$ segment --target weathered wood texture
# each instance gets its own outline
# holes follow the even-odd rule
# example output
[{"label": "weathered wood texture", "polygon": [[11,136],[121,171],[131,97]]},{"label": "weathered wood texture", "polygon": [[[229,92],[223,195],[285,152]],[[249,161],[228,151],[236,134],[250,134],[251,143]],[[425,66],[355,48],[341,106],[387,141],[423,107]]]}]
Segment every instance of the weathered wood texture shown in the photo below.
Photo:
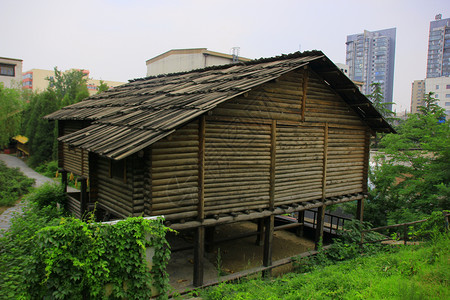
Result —
[{"label": "weathered wood texture", "polygon": [[151,211],[146,210],[146,214],[151,215],[164,215],[190,212],[191,217],[197,216],[198,192],[198,152],[199,148],[198,134],[199,126],[198,121],[189,124],[179,129],[171,135],[153,144],[150,157],[151,163]]},{"label": "weathered wood texture", "polygon": [[[61,153],[62,150],[62,155],[63,156],[59,155],[59,165],[66,170],[77,175],[89,177],[89,164],[88,151],[79,148],[73,147],[69,147],[67,144],[59,142],[58,149]],[[87,123],[82,121],[59,121],[59,135],[66,135],[77,131],[85,127],[87,127]]]},{"label": "weathered wood texture", "polygon": [[[239,211],[271,208],[271,198],[274,207],[360,192],[364,192],[367,128],[349,106],[324,83],[314,71],[308,70],[308,84],[303,84],[304,69],[285,74],[275,81],[267,83],[256,89],[220,105],[207,115],[203,127],[198,119],[180,128],[176,132],[153,144],[145,159],[147,166],[139,173],[145,186],[142,196],[147,189],[145,215],[165,215],[172,219],[196,218],[199,211],[208,216]],[[301,121],[303,107],[305,122]],[[205,204],[198,204],[203,197]],[[204,140],[204,161],[202,156]],[[205,188],[199,191],[199,184]],[[200,180],[199,174],[205,178]]]},{"label": "weathered wood texture", "polygon": [[[109,159],[98,156],[96,163],[98,185],[97,187],[98,193],[97,191],[98,202],[101,207],[109,210],[114,214],[120,217],[125,217],[132,216],[134,207],[133,196],[133,176],[130,162],[129,164],[130,159],[126,159],[125,164],[127,178],[126,182],[121,178],[111,177],[110,168],[110,161]],[[143,195],[142,200],[143,202]]]}]

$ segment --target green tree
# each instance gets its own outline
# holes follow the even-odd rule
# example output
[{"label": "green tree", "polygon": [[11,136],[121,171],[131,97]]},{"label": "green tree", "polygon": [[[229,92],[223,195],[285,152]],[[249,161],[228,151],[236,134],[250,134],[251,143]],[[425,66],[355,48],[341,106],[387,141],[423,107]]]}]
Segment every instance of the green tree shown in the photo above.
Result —
[{"label": "green tree", "polygon": [[389,121],[393,121],[395,118],[395,114],[391,109],[390,111],[389,106],[395,104],[394,102],[384,102],[384,97],[381,89],[381,85],[378,83],[372,83],[371,86],[372,90],[373,90],[371,94],[365,96],[372,102],[372,103],[375,108],[380,112],[385,119]]},{"label": "green tree", "polygon": [[57,156],[54,148],[54,144],[56,140],[55,131],[56,123],[43,119],[44,116],[53,112],[59,108],[57,98],[55,92],[50,90],[35,95],[31,104],[30,119],[27,126],[26,134],[29,139],[29,144],[31,156],[29,162],[32,167],[36,166],[46,161],[51,160]]},{"label": "green tree", "polygon": [[[373,105],[389,123],[393,122],[396,118],[395,117],[395,113],[389,109],[389,105],[393,105],[395,102],[384,102],[384,97],[381,89],[381,85],[378,83],[372,83],[371,86],[372,90],[373,90],[371,94],[365,96],[372,102]],[[379,148],[379,143],[384,134],[376,134],[372,142],[374,148]]]},{"label": "green tree", "polygon": [[9,143],[10,138],[20,133],[22,118],[22,113],[25,107],[25,102],[23,98],[23,93],[19,89],[9,88],[4,87],[3,83],[0,83],[0,147],[1,147]]},{"label": "green tree", "polygon": [[383,137],[381,144],[385,147],[382,154],[377,159],[377,165],[372,169],[370,177],[375,187],[370,191],[369,200],[366,206],[366,216],[375,226],[414,220],[434,211],[450,208],[450,123],[442,123],[443,108],[432,105],[436,102],[430,93],[427,97],[429,104],[425,106],[421,113],[409,115],[408,119],[397,128],[398,134],[389,134]]},{"label": "green tree", "polygon": [[87,78],[85,74],[80,70],[71,70],[66,72],[62,72],[55,67],[54,70],[55,76],[47,78],[49,82],[49,89],[54,91],[59,102],[59,106],[62,107],[72,104],[76,103],[89,96],[89,93],[87,87]]},{"label": "green tree", "polygon": [[109,88],[107,84],[102,80],[100,80],[100,85],[98,86],[98,90],[97,94],[98,94],[102,92],[107,91]]}]

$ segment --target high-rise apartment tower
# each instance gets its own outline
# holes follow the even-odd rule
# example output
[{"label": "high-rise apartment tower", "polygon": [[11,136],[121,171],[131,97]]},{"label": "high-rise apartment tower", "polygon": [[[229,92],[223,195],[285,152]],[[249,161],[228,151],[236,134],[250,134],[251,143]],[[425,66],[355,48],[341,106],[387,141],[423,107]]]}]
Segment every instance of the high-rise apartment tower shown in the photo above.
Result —
[{"label": "high-rise apartment tower", "polygon": [[428,46],[427,69],[427,78],[432,78],[444,76],[450,76],[450,18],[442,19],[442,14],[437,14],[434,21],[430,21],[429,39]]},{"label": "high-rise apartment tower", "polygon": [[[371,83],[379,83],[384,96],[384,102],[392,102],[393,94],[394,65],[395,59],[396,27],[388,29],[370,32],[366,30],[362,33],[347,36],[346,63],[349,67],[349,77],[353,80],[363,82],[362,93],[369,94],[372,92]],[[392,104],[387,107],[392,110]]]}]

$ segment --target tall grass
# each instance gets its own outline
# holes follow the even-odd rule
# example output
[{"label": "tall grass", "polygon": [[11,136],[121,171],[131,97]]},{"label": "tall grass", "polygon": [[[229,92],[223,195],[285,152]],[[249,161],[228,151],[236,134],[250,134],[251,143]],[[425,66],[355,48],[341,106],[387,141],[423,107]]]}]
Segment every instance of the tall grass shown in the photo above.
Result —
[{"label": "tall grass", "polygon": [[419,246],[399,246],[396,251],[382,252],[369,257],[360,257],[332,265],[303,274],[293,273],[271,280],[258,279],[254,280],[244,280],[237,284],[221,284],[213,288],[199,292],[203,299],[426,299],[450,299],[450,240],[448,232],[434,237],[431,241]]}]

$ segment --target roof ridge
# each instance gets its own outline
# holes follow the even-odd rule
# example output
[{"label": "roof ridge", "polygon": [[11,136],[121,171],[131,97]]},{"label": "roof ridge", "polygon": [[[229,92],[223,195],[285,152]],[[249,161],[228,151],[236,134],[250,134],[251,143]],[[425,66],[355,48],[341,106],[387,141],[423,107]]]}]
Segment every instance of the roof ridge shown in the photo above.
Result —
[{"label": "roof ridge", "polygon": [[230,68],[237,65],[242,65],[247,66],[269,62],[286,60],[296,58],[306,57],[314,55],[324,55],[323,51],[317,50],[310,50],[302,52],[298,51],[293,53],[283,54],[277,56],[264,58],[255,59],[248,62],[241,62],[222,65],[211,66],[203,68],[186,71],[155,75],[140,78],[130,79],[129,82],[130,83],[138,81],[143,81],[152,79],[169,77],[178,76],[191,73],[208,71],[215,70],[221,70],[225,69]]}]

